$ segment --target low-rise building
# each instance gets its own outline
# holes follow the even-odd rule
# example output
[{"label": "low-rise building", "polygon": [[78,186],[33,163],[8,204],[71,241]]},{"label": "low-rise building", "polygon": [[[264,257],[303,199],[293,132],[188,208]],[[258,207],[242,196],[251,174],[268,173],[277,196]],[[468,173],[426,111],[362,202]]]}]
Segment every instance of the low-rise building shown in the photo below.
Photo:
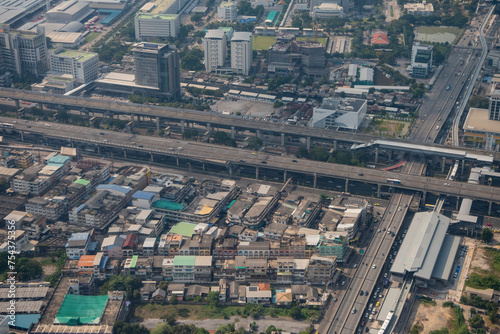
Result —
[{"label": "low-rise building", "polygon": [[49,220],[53,221],[57,221],[61,216],[67,212],[67,202],[65,198],[66,197],[58,196],[50,199],[39,197],[34,197],[28,200],[25,204],[26,212],[32,215],[42,216]]},{"label": "low-rise building", "polygon": [[433,4],[432,3],[428,3],[424,0],[423,1],[422,3],[408,3],[404,4],[404,9],[409,15],[422,16],[428,16],[433,14],[434,12]]},{"label": "low-rise building", "polygon": [[308,125],[312,128],[317,128],[336,129],[340,128],[354,130],[358,130],[360,127],[366,115],[367,109],[367,101],[365,100],[349,98],[324,98],[321,107],[314,108],[312,117]]},{"label": "low-rise building", "polygon": [[306,284],[315,285],[324,285],[329,283],[333,278],[335,273],[336,265],[336,257],[324,257],[313,255],[310,260],[305,275]]},{"label": "low-rise building", "polygon": [[91,235],[87,231],[83,233],[73,233],[66,243],[66,254],[69,259],[80,259],[80,257],[87,254],[91,240]]}]

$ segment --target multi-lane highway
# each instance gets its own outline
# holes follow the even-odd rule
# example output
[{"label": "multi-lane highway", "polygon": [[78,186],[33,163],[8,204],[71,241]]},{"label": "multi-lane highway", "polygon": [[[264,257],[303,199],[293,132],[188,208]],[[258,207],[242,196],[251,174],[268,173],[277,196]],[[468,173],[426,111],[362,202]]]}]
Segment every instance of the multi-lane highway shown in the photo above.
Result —
[{"label": "multi-lane highway", "polygon": [[[453,196],[465,197],[494,202],[500,202],[500,189],[481,185],[458,182],[445,182],[441,179],[387,171],[299,159],[253,152],[243,149],[204,143],[138,135],[46,122],[21,122],[15,125],[15,131],[22,131],[26,139],[28,133],[36,133],[44,135],[48,138],[58,138],[69,142],[80,143],[102,147],[111,147],[125,151],[139,151],[148,152],[154,155],[163,155],[216,164],[230,166],[242,165],[258,168],[262,171],[267,169],[271,170],[292,172],[304,175],[315,175],[319,177],[330,177],[383,185],[388,185],[387,179],[398,179],[402,184],[389,184],[393,189],[406,189]],[[0,122],[6,122],[13,119],[0,117]]]}]

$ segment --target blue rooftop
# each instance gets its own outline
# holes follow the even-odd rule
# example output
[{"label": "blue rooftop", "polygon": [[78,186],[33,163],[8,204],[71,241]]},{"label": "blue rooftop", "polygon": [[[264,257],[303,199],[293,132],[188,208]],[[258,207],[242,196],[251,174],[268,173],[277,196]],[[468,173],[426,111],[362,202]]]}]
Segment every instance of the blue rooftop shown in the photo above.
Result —
[{"label": "blue rooftop", "polygon": [[16,314],[15,317],[14,323],[14,327],[28,330],[31,326],[31,325],[38,322],[40,318],[40,314]]},{"label": "blue rooftop", "polygon": [[132,189],[125,187],[111,184],[100,184],[102,185],[98,185],[96,189],[99,190],[111,190],[123,193],[124,194],[128,194],[131,190]]},{"label": "blue rooftop", "polygon": [[153,198],[155,194],[151,192],[140,191],[136,191],[132,196],[132,198],[148,200],[148,201],[152,199]]}]

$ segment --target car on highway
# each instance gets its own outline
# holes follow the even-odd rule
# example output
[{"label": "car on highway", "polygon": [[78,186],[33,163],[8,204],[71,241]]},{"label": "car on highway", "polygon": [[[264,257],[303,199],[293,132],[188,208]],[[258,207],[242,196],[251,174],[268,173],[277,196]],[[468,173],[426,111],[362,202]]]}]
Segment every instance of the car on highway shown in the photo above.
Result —
[{"label": "car on highway", "polygon": [[355,314],[357,312],[356,308],[353,308],[352,310],[352,314]]},{"label": "car on highway", "polygon": [[363,296],[364,294],[364,293],[361,289],[360,291],[360,296]]},{"label": "car on highway", "polygon": [[446,90],[449,90],[450,89],[450,85],[449,84],[446,88]]},{"label": "car on highway", "polygon": [[388,274],[386,272],[384,275],[384,278],[387,278]]},{"label": "car on highway", "polygon": [[365,291],[364,294],[366,296],[368,296],[368,291]]},{"label": "car on highway", "polygon": [[374,264],[372,267],[372,269],[376,269],[378,267]]}]

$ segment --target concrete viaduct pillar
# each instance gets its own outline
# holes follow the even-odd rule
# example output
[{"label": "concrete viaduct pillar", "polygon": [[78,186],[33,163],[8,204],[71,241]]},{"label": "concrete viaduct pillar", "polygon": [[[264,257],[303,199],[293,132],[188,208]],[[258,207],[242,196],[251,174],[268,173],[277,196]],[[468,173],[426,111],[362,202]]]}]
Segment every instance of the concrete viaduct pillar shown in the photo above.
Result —
[{"label": "concrete viaduct pillar", "polygon": [[181,120],[181,133],[184,133],[185,130],[186,124],[185,120]]},{"label": "concrete viaduct pillar", "polygon": [[488,215],[491,215],[492,203],[492,201],[489,201]]},{"label": "concrete viaduct pillar", "polygon": [[311,137],[307,137],[306,140],[306,146],[307,150],[310,150],[311,148]]},{"label": "concrete viaduct pillar", "polygon": [[157,131],[160,131],[160,118],[158,117],[156,117],[156,127]]},{"label": "concrete viaduct pillar", "polygon": [[236,134],[235,127],[233,126],[231,126],[231,137],[234,141]]},{"label": "concrete viaduct pillar", "polygon": [[260,139],[261,139],[261,134],[260,130],[256,130],[256,137]]},{"label": "concrete viaduct pillar", "polygon": [[461,197],[457,196],[456,205],[456,210],[460,209],[459,208],[460,198]]},{"label": "concrete viaduct pillar", "polygon": [[15,100],[15,105],[18,110],[20,108],[20,104],[19,99],[15,99],[14,102]]},{"label": "concrete viaduct pillar", "polygon": [[285,183],[287,179],[287,171],[286,170],[282,171],[284,172],[283,175],[283,182]]},{"label": "concrete viaduct pillar", "polygon": [[126,149],[123,149],[123,153],[125,160],[127,158]]},{"label": "concrete viaduct pillar", "polygon": [[377,197],[380,197],[381,188],[381,184],[378,184],[377,187]]},{"label": "concrete viaduct pillar", "polygon": [[180,158],[176,157],[176,164],[178,168],[179,166],[179,159]]},{"label": "concrete viaduct pillar", "polygon": [[389,162],[392,161],[392,152],[393,154],[392,150],[388,150],[388,160]]},{"label": "concrete viaduct pillar", "polygon": [[314,173],[313,184],[313,188],[316,188],[317,186],[317,173]]},{"label": "concrete viaduct pillar", "polygon": [[211,132],[211,124],[209,123],[207,123],[206,130],[209,132]]},{"label": "concrete viaduct pillar", "polygon": [[150,153],[150,161],[153,162],[154,162],[154,158],[153,153]]},{"label": "concrete viaduct pillar", "polygon": [[285,134],[283,133],[281,133],[281,146],[285,146]]},{"label": "concrete viaduct pillar", "polygon": [[20,135],[21,141],[25,142],[24,141],[24,132],[22,131],[20,131]]},{"label": "concrete viaduct pillar", "polygon": [[374,162],[377,163],[378,163],[378,148],[375,148],[375,158]]},{"label": "concrete viaduct pillar", "polygon": [[346,179],[345,182],[345,192],[348,193],[349,191],[348,192],[349,186],[349,179]]},{"label": "concrete viaduct pillar", "polygon": [[464,173],[465,161],[463,158],[461,168],[461,175],[465,174]]},{"label": "concrete viaduct pillar", "polygon": [[259,179],[259,167],[256,167],[256,179]]},{"label": "concrete viaduct pillar", "polygon": [[442,160],[441,172],[443,173],[445,172],[446,158],[447,157],[443,157]]},{"label": "concrete viaduct pillar", "polygon": [[336,151],[337,149],[337,140],[334,140],[333,143],[333,150]]}]

